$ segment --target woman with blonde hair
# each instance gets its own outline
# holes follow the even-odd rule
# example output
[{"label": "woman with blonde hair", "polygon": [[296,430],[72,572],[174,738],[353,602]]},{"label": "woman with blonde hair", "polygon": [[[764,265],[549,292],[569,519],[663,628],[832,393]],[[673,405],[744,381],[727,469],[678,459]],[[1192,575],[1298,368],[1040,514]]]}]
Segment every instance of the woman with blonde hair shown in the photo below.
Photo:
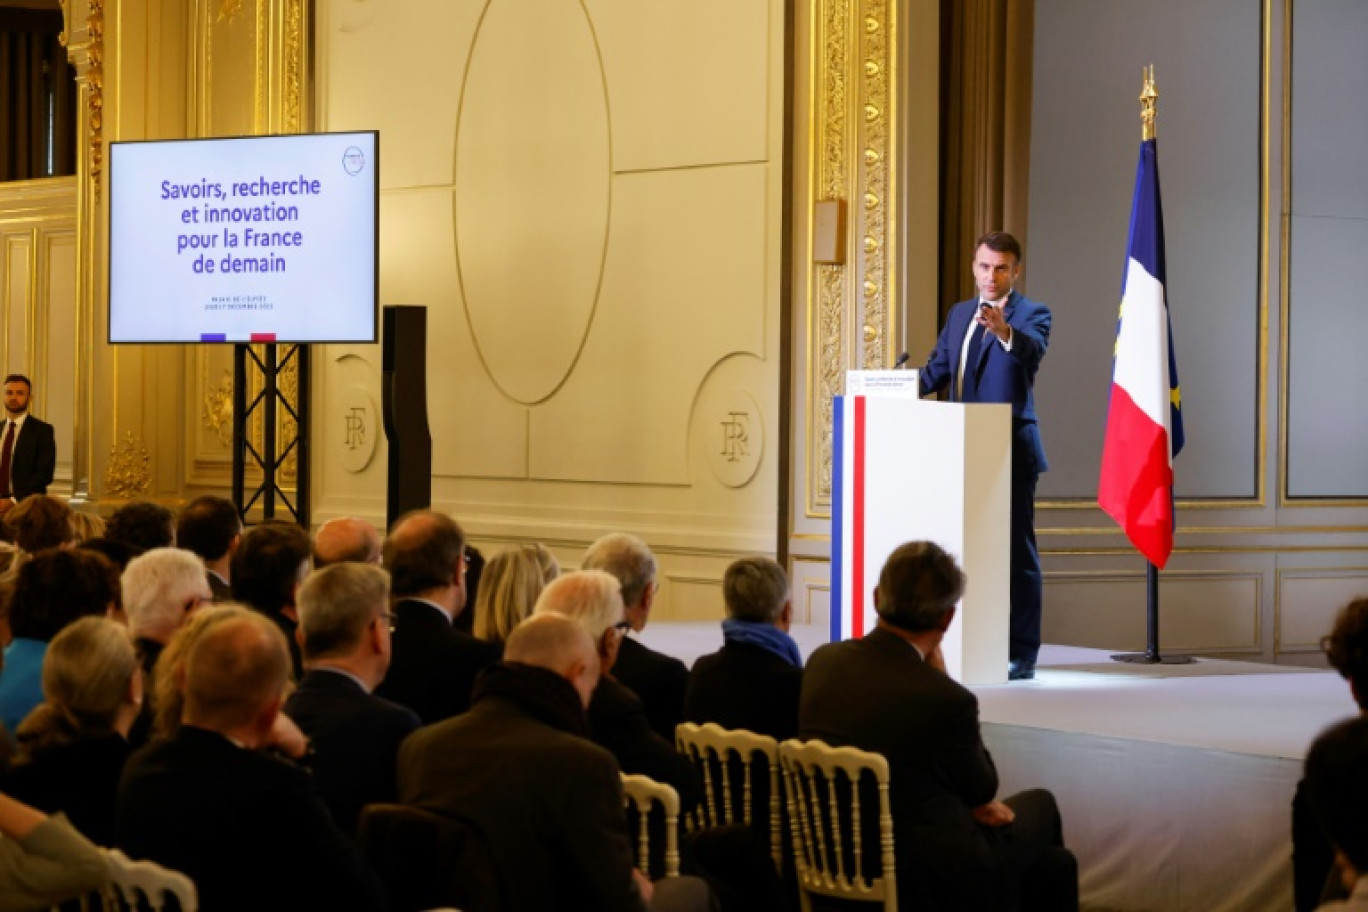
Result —
[{"label": "woman with blonde hair", "polygon": [[538,597],[547,583],[559,574],[558,564],[548,550],[540,544],[529,544],[516,547],[496,555],[485,567],[476,596],[473,632],[477,638],[502,645],[520,622],[530,615]]},{"label": "woman with blonde hair", "polygon": [[43,701],[26,717],[17,730],[18,754],[16,763],[0,786],[1,790],[48,813],[65,812],[77,830],[97,844],[112,844],[114,809],[118,781],[129,752],[127,735],[142,703],[143,685],[140,668],[127,628],[107,618],[89,616],[74,621],[54,637],[48,647],[42,670]]}]

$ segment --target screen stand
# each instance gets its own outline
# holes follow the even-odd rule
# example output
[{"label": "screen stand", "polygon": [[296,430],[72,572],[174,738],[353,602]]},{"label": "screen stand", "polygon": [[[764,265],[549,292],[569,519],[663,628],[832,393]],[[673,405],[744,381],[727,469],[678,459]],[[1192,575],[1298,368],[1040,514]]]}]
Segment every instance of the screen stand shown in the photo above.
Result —
[{"label": "screen stand", "polygon": [[[309,528],[309,487],[308,406],[309,354],[307,345],[284,346],[285,354],[278,360],[277,345],[269,344],[260,346],[262,357],[250,345],[240,344],[234,346],[233,438],[232,499],[244,520],[260,500],[262,520],[275,520],[277,496],[298,525]],[[296,477],[294,502],[280,486],[281,469],[292,453],[295,457]],[[278,427],[279,407],[294,424],[293,438],[281,439]],[[249,458],[260,474],[260,484],[247,496],[246,478]],[[250,372],[260,378],[259,389],[248,403],[249,364],[256,368]],[[260,414],[260,449],[248,438],[252,422]],[[293,397],[281,387],[281,378],[292,373],[295,379]]]}]

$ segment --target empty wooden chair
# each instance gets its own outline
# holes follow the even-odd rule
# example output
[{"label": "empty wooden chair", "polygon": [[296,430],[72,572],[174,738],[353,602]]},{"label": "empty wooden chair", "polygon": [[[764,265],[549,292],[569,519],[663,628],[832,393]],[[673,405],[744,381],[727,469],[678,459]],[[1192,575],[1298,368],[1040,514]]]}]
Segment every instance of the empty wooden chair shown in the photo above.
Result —
[{"label": "empty wooden chair", "polygon": [[[803,742],[788,739],[779,747],[801,903],[805,912],[811,908],[810,894],[843,899],[881,902],[885,912],[897,912],[893,824],[890,802],[888,761],[881,755],[848,747],[834,748],[818,740]],[[877,788],[880,876],[868,876],[863,832],[871,810],[862,806],[861,779],[868,774]]]},{"label": "empty wooden chair", "polygon": [[[685,817],[689,830],[740,823],[752,826],[757,818],[767,823],[770,852],[777,871],[782,869],[780,773],[777,740],[745,730],[727,730],[713,722],[704,724],[682,723],[676,729],[676,746],[694,765],[704,786],[704,797],[698,808]],[[764,771],[757,771],[759,757],[766,761]],[[757,796],[766,803],[764,808],[755,808]],[[736,820],[738,808],[742,819]]]},{"label": "empty wooden chair", "polygon": [[648,820],[653,804],[660,803],[664,814],[664,873],[666,877],[678,877],[680,864],[678,844],[678,824],[680,812],[680,803],[677,791],[670,785],[658,782],[644,775],[630,775],[622,774],[625,805],[636,809],[639,834],[638,839],[638,867],[643,872],[650,873],[650,840],[648,830]]}]

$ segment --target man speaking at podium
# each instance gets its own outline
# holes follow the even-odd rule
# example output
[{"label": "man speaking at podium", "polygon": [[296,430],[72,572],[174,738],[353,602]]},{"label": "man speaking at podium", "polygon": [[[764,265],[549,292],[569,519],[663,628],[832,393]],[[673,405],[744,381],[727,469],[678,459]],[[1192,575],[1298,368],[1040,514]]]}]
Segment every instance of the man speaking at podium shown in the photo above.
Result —
[{"label": "man speaking at podium", "polygon": [[1021,295],[1012,288],[1021,271],[1021,248],[1015,237],[1004,232],[990,232],[977,240],[972,265],[978,297],[954,305],[919,380],[922,396],[946,390],[950,401],[969,403],[1006,403],[1012,405],[1012,451],[1009,680],[1033,679],[1041,638],[1042,576],[1034,529],[1034,496],[1039,473],[1048,469],[1033,404],[1033,383],[1048,343],[1052,315],[1047,307]]}]

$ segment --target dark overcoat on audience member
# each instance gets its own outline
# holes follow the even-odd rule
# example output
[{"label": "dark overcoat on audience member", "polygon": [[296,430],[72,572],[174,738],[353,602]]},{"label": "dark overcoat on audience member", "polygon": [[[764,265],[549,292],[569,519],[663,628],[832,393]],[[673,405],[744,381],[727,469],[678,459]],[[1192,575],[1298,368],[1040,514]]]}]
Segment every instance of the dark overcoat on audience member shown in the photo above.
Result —
[{"label": "dark overcoat on audience member", "polygon": [[675,749],[673,742],[665,740],[650,726],[640,698],[631,690],[612,678],[606,676],[601,679],[592,696],[588,710],[589,728],[594,741],[611,752],[624,773],[631,775],[644,775],[674,787],[680,796],[681,812],[686,812],[696,805],[702,794],[698,778],[689,760]]},{"label": "dark overcoat on audience member", "polygon": [[622,639],[613,669],[614,678],[631,689],[642,701],[647,718],[656,732],[673,744],[677,724],[684,720],[683,709],[689,673],[686,665],[678,659],[651,649],[632,637],[628,636]]},{"label": "dark overcoat on audience member", "polygon": [[712,722],[731,730],[742,729],[769,736],[780,742],[796,737],[798,730],[798,710],[803,670],[771,651],[751,643],[727,641],[719,651],[701,657],[696,661],[690,674],[684,709],[686,721],[701,723]]},{"label": "dark overcoat on audience member", "polygon": [[354,833],[362,806],[371,803],[387,803],[395,801],[395,763],[400,742],[421,725],[414,711],[367,692],[360,682],[348,675],[317,667],[307,672],[283,709],[310,739],[316,751],[311,766],[323,798],[343,832]]},{"label": "dark overcoat on audience member", "polygon": [[395,606],[396,619],[392,640],[392,660],[384,681],[376,690],[377,695],[412,709],[426,725],[463,713],[470,707],[471,692],[476,676],[486,666],[500,658],[500,648],[455,629],[450,619],[441,608],[429,603],[412,599],[402,599]]},{"label": "dark overcoat on audience member", "polygon": [[196,884],[201,912],[257,910],[344,909],[361,911],[385,908],[383,889],[331,818],[310,775],[298,767],[263,752],[242,748],[221,734],[183,725],[171,739],[156,741],[134,754],[125,768],[116,806],[115,844],[133,859],[148,859],[188,875]]}]

